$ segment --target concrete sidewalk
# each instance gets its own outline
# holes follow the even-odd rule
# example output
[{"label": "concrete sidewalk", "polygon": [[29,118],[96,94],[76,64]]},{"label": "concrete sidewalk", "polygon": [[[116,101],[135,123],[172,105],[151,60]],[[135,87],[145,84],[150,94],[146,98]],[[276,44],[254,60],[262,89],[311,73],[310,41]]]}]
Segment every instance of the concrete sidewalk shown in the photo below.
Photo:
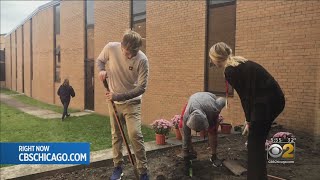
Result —
[{"label": "concrete sidewalk", "polygon": [[[0,93],[0,99],[1,103],[4,103],[8,105],[16,108],[20,110],[25,113],[38,117],[44,119],[54,119],[61,118],[62,114],[50,110],[42,109],[41,109],[37,107],[25,104],[19,101],[12,97],[12,95],[8,95]],[[78,112],[74,113],[71,113],[71,116],[82,116],[90,114],[89,112]],[[15,97],[18,94],[14,94]]]}]

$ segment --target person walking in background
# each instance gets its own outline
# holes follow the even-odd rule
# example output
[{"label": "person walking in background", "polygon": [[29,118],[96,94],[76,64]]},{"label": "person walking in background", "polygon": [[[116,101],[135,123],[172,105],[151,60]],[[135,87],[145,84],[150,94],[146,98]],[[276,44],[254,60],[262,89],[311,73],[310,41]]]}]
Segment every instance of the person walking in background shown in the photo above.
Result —
[{"label": "person walking in background", "polygon": [[257,63],[240,56],[232,56],[232,50],[228,45],[223,42],[220,42],[213,45],[210,50],[209,55],[213,64],[219,68],[224,68],[224,74],[227,81],[237,92],[240,98],[246,119],[249,133],[248,138],[248,169],[247,180],[267,180],[267,173],[266,164],[267,158],[265,150],[265,142],[271,127],[272,123],[283,110],[285,106],[285,97],[278,83],[267,70]]},{"label": "person walking in background", "polygon": [[[126,123],[128,134],[137,162],[137,168],[139,172],[141,180],[148,180],[149,178],[147,171],[147,161],[143,137],[141,129],[141,98],[146,89],[149,71],[149,65],[147,57],[140,49],[142,45],[142,39],[140,35],[133,31],[129,30],[123,35],[122,42],[110,42],[105,46],[97,59],[97,64],[99,72],[99,78],[102,82],[108,76],[107,80],[110,88],[110,92],[106,92],[106,97],[108,101],[114,101],[120,120]],[[123,168],[122,139],[120,132],[114,117],[111,115],[110,118],[112,137],[112,142],[114,169],[111,180],[121,179],[123,175]],[[109,115],[112,114],[112,107],[109,103]],[[105,65],[107,64],[107,72]]]},{"label": "person walking in background", "polygon": [[71,115],[69,114],[68,113],[68,108],[70,101],[71,97],[75,97],[75,92],[71,85],[70,87],[69,80],[67,79],[65,79],[63,83],[59,88],[57,92],[57,93],[60,97],[61,102],[63,106],[63,112],[62,119],[63,121],[65,117],[69,117]]}]

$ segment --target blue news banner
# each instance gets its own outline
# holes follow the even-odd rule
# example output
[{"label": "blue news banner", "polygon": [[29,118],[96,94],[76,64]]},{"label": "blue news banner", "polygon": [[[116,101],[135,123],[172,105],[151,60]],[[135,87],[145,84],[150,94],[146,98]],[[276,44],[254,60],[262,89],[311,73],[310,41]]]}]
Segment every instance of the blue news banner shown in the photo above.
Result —
[{"label": "blue news banner", "polygon": [[90,164],[90,143],[37,143],[0,143],[0,164]]}]

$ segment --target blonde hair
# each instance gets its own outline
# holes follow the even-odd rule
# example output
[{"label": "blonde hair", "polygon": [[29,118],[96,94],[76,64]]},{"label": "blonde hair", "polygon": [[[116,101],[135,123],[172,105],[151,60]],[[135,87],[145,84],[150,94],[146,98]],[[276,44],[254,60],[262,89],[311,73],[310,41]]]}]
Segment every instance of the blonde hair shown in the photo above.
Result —
[{"label": "blonde hair", "polygon": [[64,79],[63,85],[65,86],[69,86],[69,80],[68,79]]},{"label": "blonde hair", "polygon": [[137,54],[137,53],[142,45],[142,38],[139,33],[136,32],[129,29],[130,30],[126,30],[123,36],[122,43],[123,46],[134,55]]},{"label": "blonde hair", "polygon": [[222,42],[219,42],[215,44],[210,48],[209,55],[211,59],[217,61],[218,63],[222,63],[226,61],[225,67],[230,66],[234,66],[232,67],[238,66],[238,65],[247,61],[247,59],[243,57],[239,56],[233,56],[232,54],[232,50],[226,43]]}]

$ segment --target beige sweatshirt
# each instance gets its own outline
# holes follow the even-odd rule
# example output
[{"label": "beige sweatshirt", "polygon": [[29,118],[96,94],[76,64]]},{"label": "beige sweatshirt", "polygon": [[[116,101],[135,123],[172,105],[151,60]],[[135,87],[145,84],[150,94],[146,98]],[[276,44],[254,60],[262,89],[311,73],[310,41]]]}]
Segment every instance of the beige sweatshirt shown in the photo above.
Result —
[{"label": "beige sweatshirt", "polygon": [[148,60],[145,54],[140,50],[134,58],[128,59],[124,56],[121,50],[121,42],[109,42],[103,49],[96,61],[99,72],[103,70],[107,70],[108,82],[110,90],[113,94],[113,99],[116,103],[120,104],[124,103],[128,101],[137,100],[141,99],[142,94],[145,92],[147,85],[149,70],[149,65]]}]

